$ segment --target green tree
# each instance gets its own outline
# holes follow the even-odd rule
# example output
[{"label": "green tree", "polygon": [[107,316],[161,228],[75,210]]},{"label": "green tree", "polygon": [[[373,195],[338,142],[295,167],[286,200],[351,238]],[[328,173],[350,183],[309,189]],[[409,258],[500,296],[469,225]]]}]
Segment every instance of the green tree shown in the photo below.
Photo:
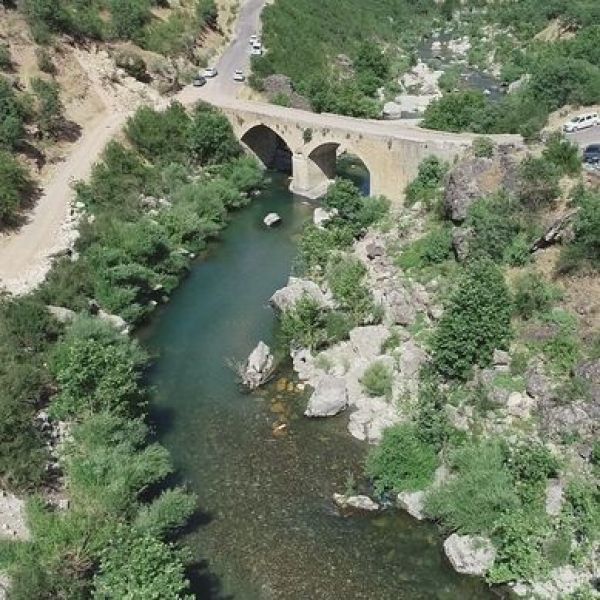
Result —
[{"label": "green tree", "polygon": [[194,158],[201,165],[225,162],[239,155],[240,148],[229,122],[225,116],[204,104],[199,104],[195,109],[191,125],[188,131],[188,144]]},{"label": "green tree", "polygon": [[60,98],[59,87],[57,83],[44,80],[40,78],[32,79],[31,84],[37,100],[37,105],[36,116],[39,128],[44,136],[55,137],[59,134],[61,126],[64,121],[64,108]]},{"label": "green tree", "polygon": [[536,210],[548,205],[557,198],[560,192],[559,183],[559,176],[555,165],[547,160],[543,157],[538,158],[531,156],[524,159],[519,168],[520,180],[520,186],[519,195],[522,202],[529,209]]},{"label": "green tree", "polygon": [[112,28],[115,36],[119,38],[129,39],[133,39],[140,34],[143,27],[149,22],[151,17],[149,0],[111,0],[110,4]]},{"label": "green tree", "polygon": [[18,143],[24,137],[24,123],[26,115],[26,111],[23,103],[19,101],[15,92],[6,78],[0,76],[0,148],[10,149],[14,149]]},{"label": "green tree", "polygon": [[433,360],[436,367],[442,375],[452,378],[466,379],[474,365],[487,366],[491,360],[495,348],[506,348],[510,334],[511,298],[502,273],[489,259],[477,259],[467,265],[454,291],[450,296],[448,304],[440,322],[433,341]]},{"label": "green tree", "polygon": [[0,226],[12,225],[16,223],[19,212],[22,207],[30,198],[34,191],[34,185],[27,169],[14,157],[7,152],[0,150]]}]

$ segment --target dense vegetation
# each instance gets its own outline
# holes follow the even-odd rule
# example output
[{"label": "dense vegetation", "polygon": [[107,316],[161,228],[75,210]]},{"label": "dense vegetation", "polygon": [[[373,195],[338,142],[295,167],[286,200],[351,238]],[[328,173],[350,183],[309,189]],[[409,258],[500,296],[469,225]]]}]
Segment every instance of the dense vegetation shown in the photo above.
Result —
[{"label": "dense vegetation", "polygon": [[[297,91],[308,98],[315,110],[370,117],[379,113],[377,89],[382,88],[391,95],[398,89],[397,78],[414,63],[417,43],[435,28],[451,30],[456,37],[469,36],[472,46],[467,58],[472,67],[487,68],[490,54],[501,69],[501,78],[506,85],[527,74],[527,79],[518,91],[504,97],[501,101],[491,100],[479,91],[458,89],[452,83],[452,71],[448,72],[440,83],[445,92],[442,98],[432,104],[426,112],[425,127],[455,131],[469,130],[482,133],[513,132],[531,136],[543,126],[549,113],[566,104],[591,104],[600,101],[599,13],[596,0],[558,0],[541,7],[536,0],[513,2],[490,2],[474,0],[459,4],[450,0],[441,3],[425,0],[416,3],[384,1],[368,4],[353,1],[341,11],[334,1],[282,0],[264,10],[264,40],[269,52],[253,61],[254,85],[260,88],[265,77],[275,73],[288,75]],[[545,41],[533,37],[555,19],[571,34],[555,40]],[[480,31],[491,26],[496,32],[492,35],[482,36]]]},{"label": "dense vegetation", "polygon": [[196,0],[184,3],[165,20],[154,15],[152,10],[163,5],[153,0],[95,0],[91,2],[82,2],[75,0],[24,0],[24,11],[30,24],[35,39],[40,43],[48,43],[54,33],[65,33],[80,39],[111,40],[120,39],[131,40],[143,47],[167,55],[173,55],[191,52],[201,30],[206,27],[216,27],[217,8],[213,0]]},{"label": "dense vegetation", "polygon": [[[1,387],[0,480],[4,489],[33,493],[27,509],[32,541],[0,544],[0,566],[12,576],[12,598],[185,598],[189,596],[187,577],[191,559],[175,540],[176,534],[195,510],[195,498],[182,489],[165,487],[165,480],[172,470],[167,451],[154,441],[146,419],[148,392],[144,379],[149,359],[137,342],[118,332],[113,326],[88,313],[88,303],[92,298],[106,311],[116,310],[132,323],[139,323],[154,307],[153,297],[164,298],[185,272],[191,254],[198,251],[225,223],[227,211],[248,201],[246,192],[260,184],[261,174],[255,162],[241,158],[226,118],[202,105],[190,116],[177,104],[160,113],[141,108],[127,124],[128,145],[110,143],[89,182],[78,184],[78,199],[85,203],[87,216],[75,257],[56,262],[47,282],[33,296],[0,299]],[[48,447],[47,417],[54,428],[60,420],[68,422],[69,434],[60,450]],[[60,508],[48,501],[45,493],[63,481],[69,506]],[[57,322],[46,308],[47,304],[73,308],[77,312],[66,325]],[[35,416],[42,408],[48,417]],[[207,138],[206,129],[217,134]]]}]

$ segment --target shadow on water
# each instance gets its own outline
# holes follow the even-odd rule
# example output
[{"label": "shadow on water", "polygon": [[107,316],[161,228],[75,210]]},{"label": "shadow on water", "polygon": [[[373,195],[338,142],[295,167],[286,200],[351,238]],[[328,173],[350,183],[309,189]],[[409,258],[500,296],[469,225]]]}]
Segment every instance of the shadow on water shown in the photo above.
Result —
[{"label": "shadow on water", "polygon": [[[160,356],[149,375],[153,385],[152,412],[161,442],[170,450],[178,473],[173,480],[186,485],[198,495],[200,511],[184,534],[197,565],[191,576],[197,597],[209,600],[397,600],[479,600],[493,597],[483,582],[458,576],[448,566],[441,550],[439,533],[431,524],[417,523],[403,513],[392,510],[361,517],[343,518],[331,504],[332,493],[345,491],[349,476],[361,481],[366,446],[347,434],[347,415],[312,421],[302,416],[307,394],[294,384],[292,373],[281,371],[279,380],[252,394],[241,393],[227,359],[244,359],[260,339],[273,346],[277,323],[267,299],[286,282],[295,253],[297,238],[313,209],[287,192],[284,178],[273,174],[271,183],[253,203],[234,216],[219,245],[212,249],[205,260],[198,262],[165,309],[140,336],[148,349]],[[266,229],[261,219],[273,210],[282,216],[281,227]],[[277,435],[274,428],[285,422],[285,435]]]}]

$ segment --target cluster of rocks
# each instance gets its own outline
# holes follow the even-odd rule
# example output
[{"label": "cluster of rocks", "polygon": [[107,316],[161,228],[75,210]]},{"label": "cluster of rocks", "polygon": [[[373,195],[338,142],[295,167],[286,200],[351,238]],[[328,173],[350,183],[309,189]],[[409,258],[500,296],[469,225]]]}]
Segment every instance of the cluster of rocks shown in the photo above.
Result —
[{"label": "cluster of rocks", "polygon": [[310,111],[312,108],[309,100],[295,91],[290,77],[280,74],[272,74],[263,79],[262,83],[264,92],[270,101],[276,101],[283,98],[287,98],[291,107],[294,108]]},{"label": "cluster of rocks", "polygon": [[[111,325],[120,333],[127,335],[130,330],[128,323],[121,317],[107,312],[102,309],[96,301],[92,299],[88,305],[88,311],[90,315],[95,316]],[[48,305],[46,308],[53,317],[60,322],[66,324],[72,322],[77,316],[76,312],[67,308],[58,306]]]},{"label": "cluster of rocks", "polygon": [[262,341],[260,341],[251,353],[245,363],[239,370],[240,377],[243,385],[252,390],[257,388],[267,382],[273,375],[275,368],[275,364],[274,357],[270,350],[269,346]]}]

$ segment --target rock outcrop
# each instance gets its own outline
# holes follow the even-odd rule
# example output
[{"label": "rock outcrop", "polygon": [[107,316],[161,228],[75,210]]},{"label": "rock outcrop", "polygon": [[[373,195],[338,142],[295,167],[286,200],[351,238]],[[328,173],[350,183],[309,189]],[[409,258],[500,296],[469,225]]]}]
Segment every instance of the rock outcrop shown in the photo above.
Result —
[{"label": "rock outcrop", "polygon": [[274,369],[274,358],[270,351],[270,347],[261,340],[250,354],[240,373],[242,382],[245,386],[252,390],[257,388],[269,380],[273,373]]},{"label": "rock outcrop", "polygon": [[325,224],[331,220],[334,216],[338,214],[338,210],[334,208],[330,210],[320,207],[316,207],[313,213],[313,224],[320,229],[324,229]]},{"label": "rock outcrop", "polygon": [[461,223],[466,219],[470,206],[476,201],[500,189],[514,194],[518,188],[518,163],[506,153],[500,153],[493,158],[469,157],[459,162],[449,173],[446,179],[444,198],[444,206],[447,216],[456,223]]},{"label": "rock outcrop", "polygon": [[270,212],[272,213],[269,213],[264,217],[263,222],[267,227],[272,227],[275,225],[279,224],[281,222],[281,218],[279,214],[274,212]]},{"label": "rock outcrop", "polygon": [[303,297],[308,297],[316,302],[319,306],[326,307],[331,307],[331,300],[326,296],[316,283],[312,281],[293,277],[290,277],[286,286],[276,291],[270,299],[270,303],[277,311],[284,312],[293,308]]},{"label": "rock outcrop", "polygon": [[347,407],[348,403],[348,397],[346,385],[344,378],[330,375],[323,375],[317,382],[314,390],[309,400],[304,415],[310,417],[324,417],[336,415]]},{"label": "rock outcrop", "polygon": [[443,545],[446,556],[456,571],[463,574],[480,576],[484,576],[494,563],[496,552],[494,547],[489,539],[481,536],[459,535],[455,533],[445,540]]}]

